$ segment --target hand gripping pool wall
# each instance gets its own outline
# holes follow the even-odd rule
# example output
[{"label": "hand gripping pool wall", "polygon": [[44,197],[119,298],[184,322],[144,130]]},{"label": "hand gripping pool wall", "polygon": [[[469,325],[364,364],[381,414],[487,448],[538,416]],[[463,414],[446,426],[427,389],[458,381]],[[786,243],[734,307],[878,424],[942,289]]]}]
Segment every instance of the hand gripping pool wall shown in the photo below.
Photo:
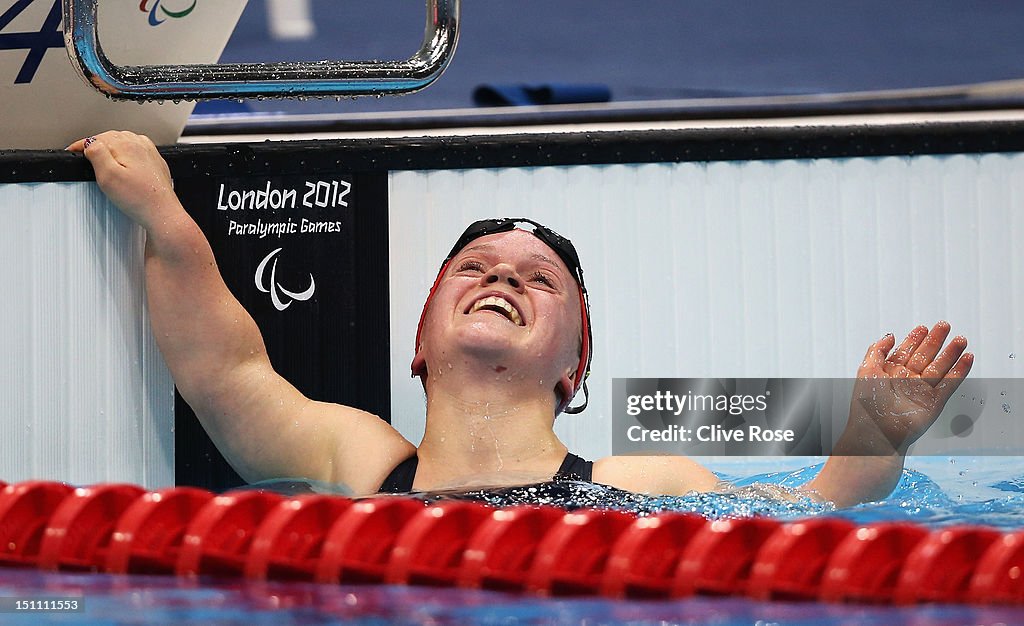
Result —
[{"label": "hand gripping pool wall", "polygon": [[[271,361],[277,372],[312,399],[355,406],[388,419],[390,414],[388,367],[388,301],[387,174],[347,171],[343,161],[328,167],[305,167],[302,147],[262,155],[257,164],[246,148],[231,149],[230,167],[215,168],[212,175],[205,162],[193,169],[197,162],[173,169],[177,194],[210,241],[225,283],[259,325]],[[243,484],[204,432],[188,404],[177,394],[175,402],[175,469],[176,483],[218,489]],[[235,173],[235,162],[248,167]]]}]

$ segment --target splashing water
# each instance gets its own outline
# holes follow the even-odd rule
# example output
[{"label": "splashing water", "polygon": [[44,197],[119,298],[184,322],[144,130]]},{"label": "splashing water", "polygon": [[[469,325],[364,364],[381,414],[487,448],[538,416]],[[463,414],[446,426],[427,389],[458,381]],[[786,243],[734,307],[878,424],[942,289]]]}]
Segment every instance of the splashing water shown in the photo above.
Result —
[{"label": "splashing water", "polygon": [[[821,463],[778,471],[751,474],[736,463],[726,472],[716,472],[726,485],[721,491],[673,496],[644,495],[598,484],[561,478],[550,481],[498,488],[467,488],[411,494],[426,504],[447,500],[472,500],[498,507],[525,505],[555,506],[569,510],[585,508],[622,510],[643,516],[671,511],[696,513],[711,519],[769,516],[786,521],[822,515],[846,518],[859,525],[882,521],[908,521],[934,527],[961,524],[987,525],[1005,530],[1024,528],[1024,457],[915,457],[908,462],[914,467],[905,470],[894,492],[883,500],[842,509],[812,499],[796,489],[815,476],[822,467]],[[248,489],[262,489],[289,495],[316,493],[352,494],[342,486],[303,479],[281,479],[249,485]],[[799,457],[772,462],[768,467],[799,462]]]},{"label": "splashing water", "polygon": [[933,526],[960,524],[981,524],[1006,529],[1024,528],[1024,459],[1005,457],[998,459],[979,457],[960,457],[960,466],[954,458],[930,457],[913,461],[941,479],[942,485],[923,471],[906,469],[893,493],[884,500],[838,510],[832,504],[815,501],[796,489],[816,475],[823,465],[817,464],[792,470],[762,473],[739,478],[718,472],[727,485],[720,492],[687,494],[682,496],[657,496],[638,494],[602,485],[558,478],[552,481],[510,487],[415,494],[429,503],[451,499],[474,500],[501,507],[529,504],[555,506],[570,510],[589,508],[622,510],[643,516],[669,511],[696,513],[711,519],[769,516],[785,521],[823,515],[843,517],[859,525],[882,521],[907,521]]},{"label": "splashing water", "polygon": [[476,500],[498,507],[525,505],[555,506],[568,510],[585,509],[611,509],[622,510],[643,516],[669,511],[696,513],[709,518],[733,518],[763,515],[781,518],[800,518],[832,511],[835,507],[826,503],[816,503],[806,496],[791,492],[794,501],[780,499],[767,492],[756,489],[674,496],[650,496],[592,483],[563,479],[548,482],[494,489],[424,494],[428,502],[452,499]]}]

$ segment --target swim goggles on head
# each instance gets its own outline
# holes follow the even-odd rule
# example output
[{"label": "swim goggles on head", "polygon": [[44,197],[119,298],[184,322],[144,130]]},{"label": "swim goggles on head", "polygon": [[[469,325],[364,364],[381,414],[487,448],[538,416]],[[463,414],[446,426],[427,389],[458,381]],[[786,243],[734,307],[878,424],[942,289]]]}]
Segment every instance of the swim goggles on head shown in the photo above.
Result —
[{"label": "swim goggles on head", "polygon": [[[554,251],[565,264],[578,284],[582,319],[582,344],[579,363],[574,380],[573,396],[563,399],[561,410],[569,414],[574,414],[584,411],[589,401],[589,394],[586,384],[586,378],[590,375],[592,336],[590,317],[589,302],[578,255],[572,243],[566,238],[537,222],[526,218],[497,218],[477,221],[471,224],[457,241],[444,261],[424,304],[416,334],[416,350],[418,350],[426,311],[453,258],[467,245],[473,240],[487,235],[512,231],[525,223],[533,228],[520,228],[533,234]],[[584,401],[582,405],[570,408],[569,403],[582,387],[584,394]],[[421,372],[413,371],[414,376]]]}]

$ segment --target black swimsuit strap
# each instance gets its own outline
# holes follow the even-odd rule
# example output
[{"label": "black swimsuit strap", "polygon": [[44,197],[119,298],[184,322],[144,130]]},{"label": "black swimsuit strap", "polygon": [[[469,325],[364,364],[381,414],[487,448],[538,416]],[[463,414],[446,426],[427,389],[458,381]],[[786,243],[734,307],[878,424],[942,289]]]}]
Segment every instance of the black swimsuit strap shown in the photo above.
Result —
[{"label": "black swimsuit strap", "polygon": [[384,481],[377,493],[406,493],[411,491],[418,466],[418,456],[414,454],[394,468]]},{"label": "black swimsuit strap", "polygon": [[592,481],[593,461],[588,461],[568,451],[567,454],[556,474],[557,477],[567,478],[589,482]]},{"label": "black swimsuit strap", "polygon": [[[418,464],[418,456],[414,454],[394,468],[381,485],[378,493],[406,493],[412,491]],[[555,475],[558,477],[591,482],[593,462],[587,461],[572,453],[567,453],[561,465]]]}]

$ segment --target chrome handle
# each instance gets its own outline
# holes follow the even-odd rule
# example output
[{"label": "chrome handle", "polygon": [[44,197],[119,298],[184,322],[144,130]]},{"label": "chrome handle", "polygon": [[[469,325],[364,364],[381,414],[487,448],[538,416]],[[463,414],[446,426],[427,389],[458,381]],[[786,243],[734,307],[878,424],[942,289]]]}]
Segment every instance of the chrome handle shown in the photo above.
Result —
[{"label": "chrome handle", "polygon": [[136,100],[201,100],[219,98],[266,98],[338,96],[409,93],[426,87],[442,74],[454,54],[458,39],[460,0],[426,0],[427,20],[423,43],[419,51],[405,61],[341,61],[124,66],[115,65],[105,56],[99,41],[97,27],[97,0],[62,0],[65,45],[73,66],[96,89],[113,98]]}]

